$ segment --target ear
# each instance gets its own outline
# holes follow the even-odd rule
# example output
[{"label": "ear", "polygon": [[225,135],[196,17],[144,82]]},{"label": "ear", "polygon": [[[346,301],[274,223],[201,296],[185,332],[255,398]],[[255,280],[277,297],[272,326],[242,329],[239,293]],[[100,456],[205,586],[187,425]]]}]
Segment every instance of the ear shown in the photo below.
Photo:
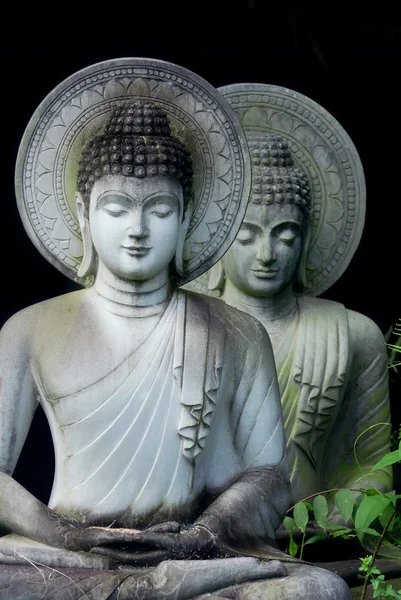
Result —
[{"label": "ear", "polygon": [[77,273],[78,277],[85,278],[95,273],[95,255],[90,230],[89,221],[86,212],[86,207],[81,193],[76,192],[74,200],[76,205],[78,220],[82,236],[83,246],[83,258]]},{"label": "ear", "polygon": [[309,249],[311,238],[311,229],[310,225],[311,221],[306,217],[304,226],[303,237],[303,242],[301,254],[296,276],[296,290],[299,294],[306,289],[307,283],[306,268]]},{"label": "ear", "polygon": [[184,271],[183,258],[184,247],[185,241],[193,211],[193,205],[191,201],[185,210],[184,217],[181,224],[177,241],[177,244],[175,256],[175,268],[177,273],[182,276]]},{"label": "ear", "polygon": [[217,290],[222,294],[224,290],[224,284],[226,276],[223,264],[222,259],[212,266],[209,272],[208,285],[208,290]]}]

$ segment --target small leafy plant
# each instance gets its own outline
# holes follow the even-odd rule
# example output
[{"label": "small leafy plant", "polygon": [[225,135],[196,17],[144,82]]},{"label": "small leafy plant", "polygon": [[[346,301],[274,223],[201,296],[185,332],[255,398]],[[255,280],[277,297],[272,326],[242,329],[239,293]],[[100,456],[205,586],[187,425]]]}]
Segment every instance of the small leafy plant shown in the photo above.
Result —
[{"label": "small leafy plant", "polygon": [[391,334],[391,338],[393,343],[387,343],[389,361],[388,359],[388,368],[398,372],[398,370],[401,365],[401,318],[400,318],[394,328]]},{"label": "small leafy plant", "polygon": [[[365,598],[367,586],[371,582],[376,598],[401,598],[400,592],[395,592],[390,584],[386,586],[383,576],[374,564],[381,548],[385,546],[387,555],[391,552],[401,558],[401,519],[400,515],[401,495],[390,493],[383,493],[374,488],[368,489],[360,489],[330,489],[311,496],[295,504],[288,512],[283,524],[289,535],[289,546],[288,550],[291,556],[298,556],[302,559],[306,545],[315,543],[324,539],[340,537],[344,539],[357,538],[362,547],[367,549],[365,541],[368,535],[369,542],[372,538],[377,538],[375,550],[370,559],[361,559],[362,563],[360,569],[364,574],[364,584],[361,599]],[[388,453],[371,468],[370,472],[364,475],[363,479],[368,479],[370,474],[379,469],[401,462],[401,441],[396,450]],[[329,513],[329,507],[326,496],[334,493],[334,504],[343,520],[344,525],[330,524]],[[307,539],[307,526],[314,521],[321,531]],[[302,535],[300,545],[295,541],[293,533],[300,531]]]},{"label": "small leafy plant", "polygon": [[379,600],[389,598],[394,598],[397,600],[401,600],[401,589],[397,591],[393,589],[392,585],[385,582],[385,577],[381,572],[374,564],[374,560],[372,555],[368,555],[368,556],[361,558],[361,565],[359,569],[365,581],[364,587],[366,588],[368,583],[372,584],[373,592],[373,598],[378,598]]}]

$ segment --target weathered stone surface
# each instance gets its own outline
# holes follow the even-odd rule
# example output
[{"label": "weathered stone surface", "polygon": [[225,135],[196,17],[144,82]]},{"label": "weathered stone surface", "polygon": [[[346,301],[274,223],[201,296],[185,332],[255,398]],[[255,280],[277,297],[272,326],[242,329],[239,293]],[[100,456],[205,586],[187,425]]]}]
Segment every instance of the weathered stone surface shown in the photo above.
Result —
[{"label": "weathered stone surface", "polygon": [[[229,106],[210,85],[180,67],[146,59],[122,59],[91,67],[65,81],[44,100],[27,129],[20,152],[17,171],[17,188],[24,225],[43,255],[66,274],[85,283],[88,288],[32,306],[10,318],[0,335],[0,520],[13,534],[0,538],[1,585],[8,600],[32,600],[49,595],[60,600],[84,597],[99,600],[185,600],[242,583],[238,597],[257,598],[276,581],[272,594],[278,598],[293,598],[295,589],[305,598],[312,588],[316,598],[350,598],[340,578],[309,566],[291,570],[299,562],[277,550],[273,538],[290,502],[283,421],[273,355],[268,337],[260,322],[218,301],[175,289],[215,262],[234,238],[246,208],[242,196],[250,185],[246,146],[242,147],[243,134]],[[38,402],[42,405],[52,432],[56,461],[55,477],[49,506],[45,506],[11,477]]]},{"label": "weathered stone surface", "polygon": [[[363,228],[364,210],[355,211],[356,197],[364,207],[365,194],[360,162],[352,142],[344,149],[346,134],[336,135],[343,129],[323,109],[310,100],[284,89],[267,85],[239,84],[223,89],[245,128],[251,156],[253,181],[247,212],[235,241],[221,260],[205,275],[189,285],[195,290],[219,297],[232,306],[258,319],[268,332],[273,345],[282,403],[292,488],[293,503],[322,491],[341,488],[368,488],[374,486],[383,491],[392,490],[392,467],[377,470],[367,479],[363,478],[354,456],[354,443],[358,438],[358,461],[365,474],[390,448],[391,429],[386,347],[380,330],[370,319],[337,303],[309,296],[327,289],[344,269],[356,248]],[[341,521],[330,496],[331,520]]]}]

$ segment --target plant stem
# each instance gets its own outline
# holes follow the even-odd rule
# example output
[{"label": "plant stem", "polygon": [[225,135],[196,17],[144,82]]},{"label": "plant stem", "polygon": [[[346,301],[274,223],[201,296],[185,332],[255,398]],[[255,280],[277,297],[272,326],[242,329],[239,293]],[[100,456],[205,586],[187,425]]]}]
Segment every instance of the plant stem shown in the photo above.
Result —
[{"label": "plant stem", "polygon": [[303,533],[303,535],[301,543],[300,557],[300,560],[302,560],[304,548],[305,542],[306,530],[304,530]]},{"label": "plant stem", "polygon": [[368,583],[369,583],[369,572],[373,567],[379,551],[385,535],[387,531],[391,524],[391,523],[398,511],[397,505],[395,506],[393,511],[388,520],[382,532],[378,541],[371,560],[370,568],[367,572],[364,581],[363,588],[362,588],[360,600],[364,600],[366,596]]}]

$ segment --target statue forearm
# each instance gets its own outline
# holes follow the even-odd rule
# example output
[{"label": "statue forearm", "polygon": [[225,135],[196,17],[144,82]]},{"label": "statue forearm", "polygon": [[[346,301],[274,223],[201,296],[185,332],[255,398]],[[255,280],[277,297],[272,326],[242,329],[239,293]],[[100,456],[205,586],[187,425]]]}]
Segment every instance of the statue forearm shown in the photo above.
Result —
[{"label": "statue forearm", "polygon": [[282,476],[279,465],[278,467],[260,468],[249,470],[228,489],[219,496],[204,512],[194,525],[202,525],[211,531],[222,544],[232,547],[244,548],[254,546],[257,540],[269,544],[274,544],[275,531],[279,524],[288,505],[289,493],[289,485]]},{"label": "statue forearm", "polygon": [[62,548],[70,548],[72,535],[77,530],[73,524],[59,516],[36,498],[9,475],[0,471],[0,522],[14,533],[27,537],[35,541]]}]

